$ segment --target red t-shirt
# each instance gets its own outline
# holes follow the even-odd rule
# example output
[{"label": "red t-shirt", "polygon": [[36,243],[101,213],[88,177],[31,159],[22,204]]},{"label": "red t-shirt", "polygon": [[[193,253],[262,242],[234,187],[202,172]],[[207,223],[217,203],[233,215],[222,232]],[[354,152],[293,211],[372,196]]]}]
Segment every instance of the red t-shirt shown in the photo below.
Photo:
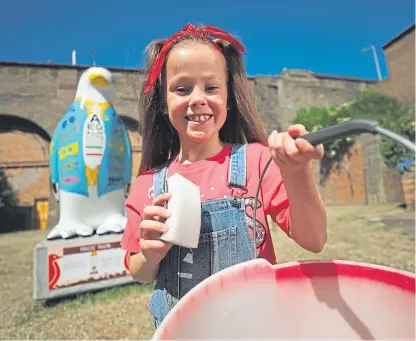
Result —
[{"label": "red t-shirt", "polygon": [[[288,199],[278,166],[272,160],[263,179],[258,198],[261,204],[257,206],[256,220],[262,227],[265,234],[264,240],[258,248],[259,256],[273,264],[277,263],[266,216],[270,215],[276,224],[289,236],[289,230],[290,216]],[[230,196],[230,189],[227,185],[228,168],[231,152],[231,145],[225,145],[221,152],[213,157],[190,164],[181,164],[175,159],[169,167],[167,177],[177,172],[199,187],[201,195],[201,201],[222,198]],[[121,247],[129,252],[140,252],[140,242],[138,232],[144,207],[151,204],[153,199],[153,170],[144,173],[136,179],[132,186],[126,202],[126,210],[128,221],[121,242]],[[252,218],[253,212],[252,202],[254,202],[257,186],[261,173],[270,157],[270,151],[267,147],[259,143],[251,143],[247,145],[246,154],[247,179],[246,186],[248,191],[243,198],[252,198],[253,200],[246,200],[246,215],[249,222]]]}]

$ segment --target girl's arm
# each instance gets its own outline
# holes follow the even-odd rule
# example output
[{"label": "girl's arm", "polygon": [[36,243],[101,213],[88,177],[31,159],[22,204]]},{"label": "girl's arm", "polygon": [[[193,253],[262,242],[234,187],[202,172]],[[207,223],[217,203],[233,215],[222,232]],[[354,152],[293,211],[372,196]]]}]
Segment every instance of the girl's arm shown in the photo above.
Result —
[{"label": "girl's arm", "polygon": [[129,266],[130,272],[134,280],[142,284],[149,284],[155,280],[157,273],[159,269],[159,262],[154,263],[150,262],[145,258],[141,252],[137,253],[131,253],[129,260]]},{"label": "girl's arm", "polygon": [[327,241],[327,217],[323,201],[320,195],[311,163],[305,167],[300,168],[296,170],[281,170],[281,174],[289,200],[290,220],[290,236],[295,242],[305,249],[311,252],[318,253],[322,251]]},{"label": "girl's arm", "polygon": [[279,133],[275,130],[269,137],[268,143],[272,158],[280,170],[280,174],[283,181],[287,196],[290,215],[289,219],[290,237],[302,247],[311,252],[318,253],[323,249],[327,241],[326,222],[326,214],[323,202],[320,195],[312,165],[312,160],[320,160],[324,154],[323,145],[313,146],[303,139],[299,138],[295,140],[294,137],[304,135],[308,133],[303,125],[298,124],[289,127],[286,133]]},{"label": "girl's arm", "polygon": [[[159,239],[161,233],[166,232],[166,226],[159,220],[169,218],[169,213],[162,205],[171,198],[171,193],[162,194],[153,199],[152,204],[145,207],[143,212],[139,212],[131,203],[140,203],[140,199],[137,195],[136,191],[139,181],[136,180],[134,184],[126,205],[126,211],[128,220],[121,242],[121,247],[131,254],[128,261],[130,273],[134,280],[143,284],[148,284],[154,281],[159,270],[160,261],[165,257],[172,245]],[[142,195],[143,189],[137,194]]]}]

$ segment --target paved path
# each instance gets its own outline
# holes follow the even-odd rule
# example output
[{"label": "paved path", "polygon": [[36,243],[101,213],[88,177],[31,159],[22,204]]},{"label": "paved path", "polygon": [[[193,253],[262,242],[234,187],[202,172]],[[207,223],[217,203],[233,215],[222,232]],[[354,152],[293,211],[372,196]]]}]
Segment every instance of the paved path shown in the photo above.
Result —
[{"label": "paved path", "polygon": [[381,217],[381,221],[388,226],[393,228],[396,227],[403,227],[405,228],[414,235],[415,235],[415,213],[413,212],[407,212],[402,214],[393,216],[389,216]]}]

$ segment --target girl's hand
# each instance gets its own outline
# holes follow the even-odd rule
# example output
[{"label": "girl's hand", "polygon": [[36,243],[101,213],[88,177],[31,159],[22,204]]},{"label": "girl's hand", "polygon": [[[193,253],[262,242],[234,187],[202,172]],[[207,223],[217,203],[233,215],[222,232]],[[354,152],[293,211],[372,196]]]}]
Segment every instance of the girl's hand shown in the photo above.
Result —
[{"label": "girl's hand", "polygon": [[277,165],[283,170],[297,170],[302,168],[309,164],[313,160],[321,160],[324,154],[324,148],[322,144],[314,147],[308,142],[301,138],[294,140],[294,137],[307,134],[308,133],[303,125],[297,124],[289,127],[286,133],[278,133],[276,130],[271,133],[268,139],[268,143],[272,158]]},{"label": "girl's hand", "polygon": [[171,197],[171,193],[166,193],[158,196],[154,199],[151,206],[146,206],[144,209],[144,216],[139,228],[140,246],[142,254],[147,261],[154,264],[158,264],[166,255],[169,250],[172,246],[172,244],[159,239],[162,233],[166,232],[168,229],[166,225],[162,222],[170,216],[169,212],[163,206]]}]

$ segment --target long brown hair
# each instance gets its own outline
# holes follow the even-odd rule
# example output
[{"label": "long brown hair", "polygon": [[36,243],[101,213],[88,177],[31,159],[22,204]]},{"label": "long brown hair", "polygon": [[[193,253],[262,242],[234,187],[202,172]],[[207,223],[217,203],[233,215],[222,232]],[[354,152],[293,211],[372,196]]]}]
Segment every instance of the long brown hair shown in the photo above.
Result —
[{"label": "long brown hair", "polygon": [[[145,95],[143,91],[147,77],[161,49],[166,40],[154,40],[147,47],[147,61],[142,85],[139,97],[139,121],[143,131],[142,156],[138,176],[144,172],[161,166],[167,163],[179,153],[180,145],[178,134],[171,124],[168,117],[164,112],[165,104],[162,81],[164,70],[152,89]],[[263,144],[267,144],[267,138],[263,130],[260,116],[255,107],[251,93],[245,70],[244,61],[239,51],[227,42],[218,39],[214,41],[223,51],[226,62],[228,74],[228,109],[226,121],[219,132],[220,140],[225,143],[244,143],[259,142]],[[188,36],[176,43],[189,39],[198,39],[192,36]]]}]

